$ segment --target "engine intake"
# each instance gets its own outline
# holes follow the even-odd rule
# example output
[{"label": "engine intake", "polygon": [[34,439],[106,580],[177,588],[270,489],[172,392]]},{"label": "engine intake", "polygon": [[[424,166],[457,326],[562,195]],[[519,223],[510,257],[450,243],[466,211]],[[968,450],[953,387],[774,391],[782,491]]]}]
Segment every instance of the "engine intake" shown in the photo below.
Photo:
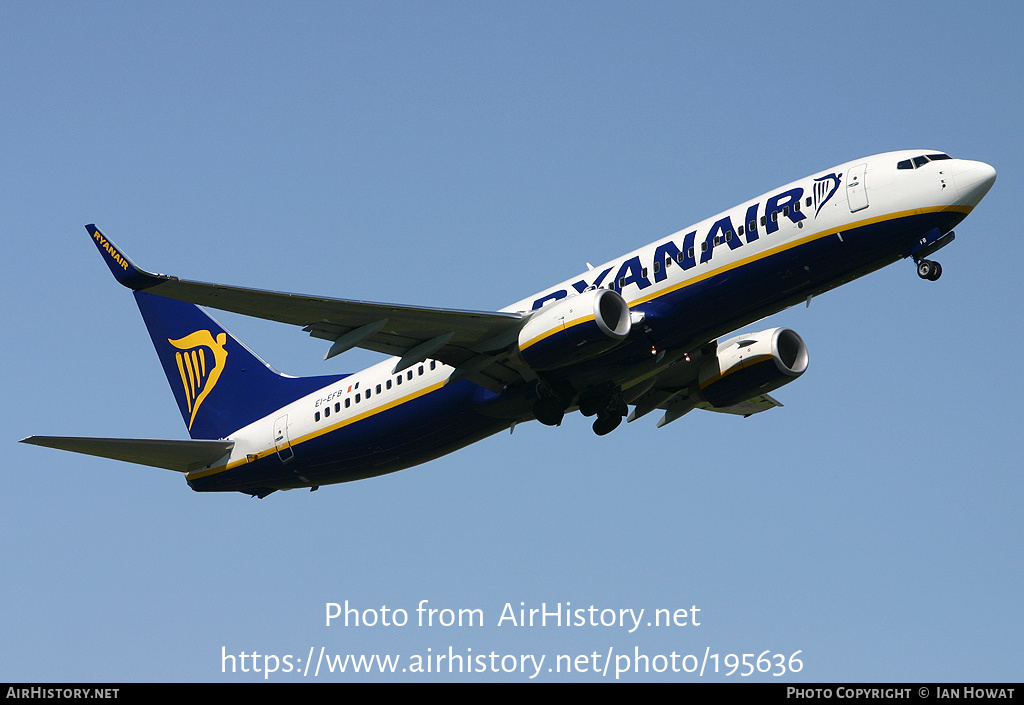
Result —
[{"label": "engine intake", "polygon": [[622,296],[610,289],[593,289],[580,294],[553,302],[534,312],[520,331],[518,342],[520,353],[531,368],[540,371],[556,369],[595,357],[611,349],[627,338],[631,330],[630,309]]},{"label": "engine intake", "polygon": [[704,364],[698,378],[700,394],[707,402],[716,407],[728,407],[774,390],[796,379],[807,369],[808,353],[805,343],[795,331],[785,328],[775,328],[752,334],[738,336],[719,344],[715,358]]}]

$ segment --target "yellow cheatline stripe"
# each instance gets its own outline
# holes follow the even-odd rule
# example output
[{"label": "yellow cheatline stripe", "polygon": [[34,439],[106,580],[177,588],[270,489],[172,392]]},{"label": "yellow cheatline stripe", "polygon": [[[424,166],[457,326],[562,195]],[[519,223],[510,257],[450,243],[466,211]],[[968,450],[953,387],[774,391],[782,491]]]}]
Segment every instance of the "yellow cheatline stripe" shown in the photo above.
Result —
[{"label": "yellow cheatline stripe", "polygon": [[[848,224],[844,226],[812,234],[800,239],[785,243],[661,290],[629,302],[630,307],[644,303],[749,263],[834,234],[877,223],[909,216],[948,211],[970,214],[971,206],[950,206],[915,209],[882,215]],[[292,441],[291,446],[298,445],[435,391],[444,386],[446,382],[442,381],[424,389],[358,415],[343,420]],[[251,459],[247,457],[221,466],[187,474],[188,479],[196,479],[229,470],[248,463]],[[532,339],[519,348],[522,350],[557,332],[559,329],[553,329]],[[563,329],[595,319],[592,313],[563,325]],[[277,452],[275,446],[255,455],[259,459]]]},{"label": "yellow cheatline stripe", "polygon": [[764,354],[742,360],[742,363],[731,368],[725,372],[721,372],[706,380],[700,384],[700,388],[703,389],[713,383],[733,373],[756,364],[768,361],[773,359],[773,354]]},{"label": "yellow cheatline stripe", "polygon": [[846,225],[811,234],[802,238],[784,243],[718,268],[710,270],[700,275],[687,279],[676,284],[628,302],[630,307],[648,302],[670,293],[756,261],[825,237],[881,222],[922,214],[951,211],[969,214],[973,207],[954,205],[915,209],[886,214],[850,223]]},{"label": "yellow cheatline stripe", "polygon": [[559,328],[552,328],[520,345],[520,352],[535,344],[557,333],[587,322],[592,321],[596,318],[593,313],[589,313],[567,322],[563,320],[563,325]]},{"label": "yellow cheatline stripe", "polygon": [[[289,445],[293,447],[314,439],[393,408],[440,389],[446,384],[443,380],[430,386],[359,414],[339,421],[292,440]],[[233,469],[249,463],[251,456],[233,461],[225,465],[193,472],[186,475],[187,479],[197,479]],[[255,455],[254,461],[278,452],[276,447],[271,447]]]}]

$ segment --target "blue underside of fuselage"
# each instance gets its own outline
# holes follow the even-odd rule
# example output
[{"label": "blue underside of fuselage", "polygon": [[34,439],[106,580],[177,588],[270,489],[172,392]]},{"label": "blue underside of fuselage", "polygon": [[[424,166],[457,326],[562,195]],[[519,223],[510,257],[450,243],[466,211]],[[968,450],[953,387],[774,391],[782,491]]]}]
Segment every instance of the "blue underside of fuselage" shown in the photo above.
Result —
[{"label": "blue underside of fuselage", "polygon": [[272,454],[234,469],[192,480],[189,484],[197,491],[245,491],[261,488],[279,489],[314,486],[350,481],[385,474],[426,462],[509,427],[512,420],[490,417],[477,413],[478,406],[497,395],[467,380],[463,380],[292,446],[291,453]]},{"label": "blue underside of fuselage", "polygon": [[[681,288],[640,305],[648,332],[635,331],[624,343],[590,361],[545,376],[551,381],[615,379],[639,362],[650,362],[652,344],[662,349],[679,349],[707,342],[787,307],[903,258],[909,244],[935,227],[946,233],[966,216],[961,212],[947,211],[907,216],[871,224],[813,240],[727,270],[723,273]],[[345,426],[291,446],[292,457],[287,463],[274,453],[242,466],[189,481],[196,491],[265,491],[345,482],[388,473],[423,463],[508,428],[514,420],[480,412],[498,396],[465,379]],[[636,292],[623,291],[627,299]]]}]

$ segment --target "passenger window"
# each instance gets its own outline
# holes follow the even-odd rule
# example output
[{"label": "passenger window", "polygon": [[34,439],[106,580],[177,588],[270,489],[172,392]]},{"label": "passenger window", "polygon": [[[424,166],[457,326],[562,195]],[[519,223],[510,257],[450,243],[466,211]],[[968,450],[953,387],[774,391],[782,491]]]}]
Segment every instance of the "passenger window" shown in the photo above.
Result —
[{"label": "passenger window", "polygon": [[400,375],[399,374],[396,378],[396,384],[401,385],[402,383],[402,376]]},{"label": "passenger window", "polygon": [[330,416],[331,410],[329,406],[324,409],[324,416],[325,418]]},{"label": "passenger window", "polygon": [[756,230],[756,222],[755,220],[751,220],[748,224],[748,232]]},{"label": "passenger window", "polygon": [[346,398],[345,401],[345,407],[348,408],[351,406],[351,398]]},{"label": "passenger window", "polygon": [[355,396],[355,402],[358,403],[361,401],[361,396],[358,392]]},{"label": "passenger window", "polygon": [[[677,256],[677,261],[681,266],[684,262],[685,257],[683,252],[680,252]],[[692,249],[691,247],[689,251],[689,256],[691,257],[693,256]]]},{"label": "passenger window", "polygon": [[742,236],[744,232],[744,226],[740,225],[737,230],[737,234],[738,236]]},{"label": "passenger window", "polygon": [[411,381],[413,378],[413,372],[414,371],[410,370],[407,373],[407,379]]},{"label": "passenger window", "polygon": [[422,376],[424,373],[424,367],[423,365],[419,365],[418,370],[418,375]]},{"label": "passenger window", "polygon": [[809,208],[812,204],[812,197],[807,197],[805,201],[805,205]]},{"label": "passenger window", "polygon": [[765,226],[767,221],[767,220],[766,216],[761,216],[760,221],[761,226]]},{"label": "passenger window", "polygon": [[435,360],[431,360],[430,363],[430,369],[432,370],[436,369],[436,362]]},{"label": "passenger window", "polygon": [[392,380],[389,378],[386,382],[386,389],[390,390],[392,387]]},{"label": "passenger window", "polygon": [[653,270],[656,275],[660,272],[660,263],[656,261],[655,261],[653,265]]},{"label": "passenger window", "polygon": [[321,415],[319,411],[315,413],[315,421],[318,422],[320,421]]},{"label": "passenger window", "polygon": [[334,409],[335,413],[339,413],[341,409],[341,405],[340,402],[336,402],[335,405]]},{"label": "passenger window", "polygon": [[365,392],[365,397],[366,399],[370,399],[372,390],[368,388]]},{"label": "passenger window", "polygon": [[376,387],[376,393],[379,395],[381,392],[382,388],[380,384],[377,384]]}]

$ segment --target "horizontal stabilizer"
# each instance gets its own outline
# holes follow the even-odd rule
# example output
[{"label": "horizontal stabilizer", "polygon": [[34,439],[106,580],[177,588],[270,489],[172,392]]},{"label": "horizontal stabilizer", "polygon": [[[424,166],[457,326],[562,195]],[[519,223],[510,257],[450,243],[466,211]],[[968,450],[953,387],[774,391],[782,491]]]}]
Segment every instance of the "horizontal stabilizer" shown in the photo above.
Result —
[{"label": "horizontal stabilizer", "polygon": [[24,443],[172,470],[184,473],[212,464],[227,455],[234,446],[234,441],[218,440],[180,440],[33,436],[21,440]]}]

